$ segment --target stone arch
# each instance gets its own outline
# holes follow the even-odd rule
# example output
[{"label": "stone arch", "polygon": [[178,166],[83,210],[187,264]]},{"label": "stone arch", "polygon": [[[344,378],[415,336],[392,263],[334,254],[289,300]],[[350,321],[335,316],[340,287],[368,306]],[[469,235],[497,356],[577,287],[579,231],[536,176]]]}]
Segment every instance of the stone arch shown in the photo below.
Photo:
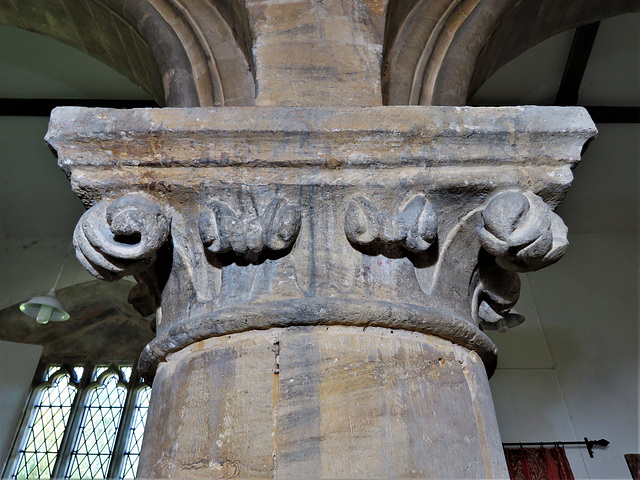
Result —
[{"label": "stone arch", "polygon": [[498,69],[512,59],[550,36],[578,26],[625,13],[640,11],[640,4],[634,0],[613,0],[605,2],[594,0],[568,0],[561,2],[554,0],[413,0],[403,3],[403,8],[389,9],[383,61],[383,95],[385,104],[464,105],[473,92]]},{"label": "stone arch", "polygon": [[252,76],[248,20],[234,0],[217,1],[215,6],[205,0],[190,1],[187,8],[181,0],[52,0],[47,1],[25,0],[18,2],[6,2],[0,6],[0,22],[55,38],[96,58],[113,68],[149,92],[161,105],[181,107],[224,105],[252,105],[254,100],[254,80]]}]

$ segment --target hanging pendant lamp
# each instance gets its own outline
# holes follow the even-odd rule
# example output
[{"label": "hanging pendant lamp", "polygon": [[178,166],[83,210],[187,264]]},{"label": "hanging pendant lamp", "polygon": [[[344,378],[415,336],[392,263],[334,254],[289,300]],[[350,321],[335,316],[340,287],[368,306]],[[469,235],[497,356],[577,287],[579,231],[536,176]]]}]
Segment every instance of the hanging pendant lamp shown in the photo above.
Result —
[{"label": "hanging pendant lamp", "polygon": [[22,303],[19,308],[25,314],[36,319],[39,324],[46,324],[49,322],[60,322],[68,320],[71,316],[66,311],[63,304],[56,296],[56,288],[59,281],[70,250],[72,245],[71,243],[66,254],[54,285],[52,289],[47,294],[35,297],[26,302]]},{"label": "hanging pendant lamp", "polygon": [[36,319],[37,323],[44,324],[51,322],[60,322],[68,320],[71,316],[66,311],[61,301],[57,298],[54,286],[46,295],[41,296],[37,296],[28,301],[21,304],[20,309],[22,312]]}]

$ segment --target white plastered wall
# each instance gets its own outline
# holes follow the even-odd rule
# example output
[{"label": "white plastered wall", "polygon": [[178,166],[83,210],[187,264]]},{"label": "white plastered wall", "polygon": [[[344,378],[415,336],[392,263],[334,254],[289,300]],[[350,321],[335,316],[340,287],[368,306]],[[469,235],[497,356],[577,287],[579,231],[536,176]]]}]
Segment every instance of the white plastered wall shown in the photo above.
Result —
[{"label": "white plastered wall", "polygon": [[0,472],[5,463],[11,447],[15,432],[23,412],[29,393],[30,387],[42,350],[42,346],[21,344],[10,342],[0,341],[0,383],[1,387],[0,392]]},{"label": "white plastered wall", "polygon": [[612,443],[607,449],[596,449],[593,460],[583,448],[567,448],[567,453],[576,478],[630,478],[623,454],[638,452],[638,333],[637,234],[581,234],[571,236],[571,246],[561,263],[546,270],[524,275],[522,295],[517,309],[528,317],[524,324],[503,334],[491,334],[500,349],[498,369],[491,382],[500,431],[504,442],[516,442],[597,439],[605,438]]}]

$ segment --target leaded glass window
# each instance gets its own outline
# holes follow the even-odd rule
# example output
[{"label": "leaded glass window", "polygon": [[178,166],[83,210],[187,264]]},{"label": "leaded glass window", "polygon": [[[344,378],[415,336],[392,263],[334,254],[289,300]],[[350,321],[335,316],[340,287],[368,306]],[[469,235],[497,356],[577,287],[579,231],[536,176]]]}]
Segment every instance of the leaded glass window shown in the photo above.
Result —
[{"label": "leaded glass window", "polygon": [[134,479],[138,466],[138,462],[144,431],[146,418],[149,402],[151,392],[151,388],[145,385],[139,391],[128,438],[128,441],[123,460],[123,472],[119,479]]},{"label": "leaded glass window", "polygon": [[112,369],[106,369],[98,378],[96,382],[91,384],[87,402],[84,406],[83,418],[76,440],[76,445],[72,452],[69,468],[64,478],[107,478],[110,459],[115,441],[116,434],[127,393],[126,385],[120,381],[119,372]]},{"label": "leaded glass window", "polygon": [[30,417],[24,437],[24,443],[19,449],[15,472],[12,478],[51,478],[53,468],[67,424],[71,408],[77,392],[77,385],[78,381],[74,370],[51,366],[45,372],[44,382],[34,391],[35,406],[29,413]]},{"label": "leaded glass window", "polygon": [[62,366],[40,366],[36,375],[36,384],[30,399],[30,406],[25,414],[3,477],[15,479],[56,478],[74,479],[83,478],[135,478],[151,389],[143,383],[131,366],[104,365]]}]

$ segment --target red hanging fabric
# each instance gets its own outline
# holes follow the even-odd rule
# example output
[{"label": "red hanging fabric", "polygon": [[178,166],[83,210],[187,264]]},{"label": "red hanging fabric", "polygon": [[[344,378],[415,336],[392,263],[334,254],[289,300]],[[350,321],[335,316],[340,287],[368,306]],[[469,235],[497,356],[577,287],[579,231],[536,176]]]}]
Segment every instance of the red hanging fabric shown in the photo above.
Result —
[{"label": "red hanging fabric", "polygon": [[505,456],[511,480],[575,480],[564,450],[564,448],[558,447],[553,448],[527,448],[505,449]]}]

